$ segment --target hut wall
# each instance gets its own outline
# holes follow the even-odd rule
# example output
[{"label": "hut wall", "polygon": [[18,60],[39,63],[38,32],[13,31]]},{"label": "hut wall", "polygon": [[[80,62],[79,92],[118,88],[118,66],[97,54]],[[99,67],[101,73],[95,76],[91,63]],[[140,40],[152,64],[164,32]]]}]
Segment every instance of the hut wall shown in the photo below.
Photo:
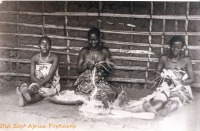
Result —
[{"label": "hut wall", "polygon": [[109,48],[111,52],[113,60],[116,66],[113,74],[108,78],[112,83],[118,87],[122,85],[133,88],[143,87],[151,81],[154,75],[153,71],[155,70],[159,56],[168,50],[168,46],[170,38],[175,35],[181,35],[185,38],[186,44],[185,52],[189,51],[188,54],[192,60],[193,66],[195,73],[195,81],[192,87],[199,87],[200,83],[198,82],[200,74],[199,72],[200,66],[200,52],[199,54],[200,47],[199,43],[200,39],[200,4],[197,2],[126,2],[111,2],[106,1],[102,2],[93,2],[89,1],[81,2],[74,1],[66,2],[59,1],[47,2],[22,2],[12,1],[4,2],[0,6],[0,73],[1,79],[18,83],[21,81],[26,81],[30,82],[29,76],[30,68],[30,60],[31,56],[38,52],[38,40],[42,35],[46,35],[50,37],[52,41],[52,46],[53,52],[59,55],[60,59],[59,73],[62,77],[61,82],[64,87],[71,87],[78,74],[76,71],[76,64],[79,50],[83,47],[87,45],[87,31],[93,26],[99,27],[103,33],[102,40],[105,46]]}]

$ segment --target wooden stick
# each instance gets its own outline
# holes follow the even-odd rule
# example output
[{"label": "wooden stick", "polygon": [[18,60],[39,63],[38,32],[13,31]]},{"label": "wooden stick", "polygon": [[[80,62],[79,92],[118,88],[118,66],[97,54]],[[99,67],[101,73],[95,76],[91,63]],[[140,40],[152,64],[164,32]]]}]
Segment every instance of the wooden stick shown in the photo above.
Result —
[{"label": "wooden stick", "polygon": [[[153,22],[152,18],[153,12],[153,2],[151,2],[151,10],[150,15],[151,17],[149,25],[149,39],[148,37],[149,43],[149,52],[151,52],[151,47],[152,37],[151,32],[152,34],[152,26]],[[149,53],[148,56],[147,67],[146,65],[147,68],[145,76],[145,80],[147,81],[148,80],[148,76],[149,72],[148,70],[150,66],[150,59],[151,55]],[[145,87],[147,87],[147,83],[146,82]]]},{"label": "wooden stick", "polygon": [[[148,47],[148,43],[140,43],[126,42],[116,41],[102,40],[102,42],[111,44],[124,45],[131,45],[144,47]],[[75,40],[82,41],[86,41],[88,40],[84,38],[70,37],[66,37],[60,36],[50,35],[46,34],[51,38],[58,39],[64,39]],[[11,35],[18,36],[33,37],[41,37],[41,35],[29,34],[24,34],[8,33],[4,33],[0,32],[0,35]],[[200,46],[188,46],[188,49],[200,49]],[[155,47],[160,48],[163,46],[159,44],[153,44],[152,42],[151,47]],[[163,45],[164,48],[169,48],[169,45]]]},{"label": "wooden stick", "polygon": [[[34,51],[39,52],[40,50],[39,49],[31,48],[20,48],[14,47],[16,48],[10,47],[0,47],[0,49],[13,50],[27,51],[32,51],[36,52]],[[62,51],[64,52],[58,51],[51,51],[51,52],[62,55],[69,55],[78,56],[78,53],[69,53]]]},{"label": "wooden stick", "polygon": [[[156,54],[154,52],[150,51],[151,52],[144,50],[133,50],[119,49],[111,49],[113,48],[109,49],[111,53],[112,52],[120,53],[135,54]],[[79,51],[83,48],[81,47],[71,47],[67,46],[69,47],[57,46],[53,46],[50,48],[54,49],[56,49],[60,50],[58,49],[63,50],[70,50],[68,49],[73,50]],[[36,45],[22,45],[24,46],[36,48],[40,48]]]},{"label": "wooden stick", "polygon": [[[69,24],[68,23],[68,17],[66,15],[67,11],[68,7],[67,9],[68,5],[68,3],[66,0],[64,9],[65,13],[65,27]],[[66,48],[67,46],[66,52],[69,53],[70,52],[69,48],[70,50],[70,42],[69,38],[66,42]],[[66,65],[67,69],[67,71],[66,75],[69,76],[70,69],[70,65]],[[70,55],[67,55],[66,58],[67,63],[70,63]],[[69,36],[68,29],[67,31],[66,27],[64,31],[65,31],[65,36],[68,37]],[[66,82],[69,83],[69,81]]]},{"label": "wooden stick", "polygon": [[[51,13],[44,13],[44,15],[49,16],[65,16],[63,15],[72,16],[95,16],[95,17],[99,16],[99,14],[97,13],[80,12],[67,12],[65,15],[65,12],[55,12]],[[102,17],[113,17],[130,18],[139,18],[150,19],[150,15],[146,15],[132,14],[123,14],[107,13],[100,13],[101,18]],[[154,15],[153,14],[152,19],[158,19],[175,20],[184,20],[186,19],[184,15]],[[28,12],[20,11],[19,14],[30,15],[42,15],[42,13],[40,12]],[[200,16],[198,15],[191,15],[187,17],[189,18],[187,19],[192,20],[200,20]],[[15,11],[0,11],[0,14],[17,14],[17,12]]]},{"label": "wooden stick", "polygon": [[[129,60],[138,61],[142,61],[147,62],[148,60],[148,58],[142,57],[134,57],[120,56],[113,56],[110,58],[118,60]],[[16,62],[16,59],[10,58],[0,58],[0,61],[5,61]],[[149,61],[152,62],[158,62],[158,58],[150,58]],[[192,64],[200,63],[200,60],[192,60]],[[25,60],[23,59],[19,59],[19,63],[21,60]]]},{"label": "wooden stick", "polygon": [[[47,28],[58,29],[62,29],[63,31],[64,26],[53,25],[45,24],[43,25],[45,26],[33,24],[20,23],[8,22],[0,22],[0,24],[4,24],[17,25],[21,26],[34,27],[42,28],[42,27]],[[113,30],[109,30],[101,29],[101,32],[106,33],[118,34],[131,35],[149,35],[149,32],[143,32],[133,31],[129,31]],[[65,28],[69,30],[87,31],[89,30],[89,28],[77,27],[66,26]],[[185,35],[185,32],[165,32],[165,35],[176,35],[174,34],[181,35]],[[188,32],[188,35],[192,35],[190,36],[196,35],[200,35],[200,32]],[[152,32],[152,35],[161,35],[164,33],[162,32]]]},{"label": "wooden stick", "polygon": [[[20,50],[17,50],[17,56],[16,60],[17,58],[16,65],[16,72],[19,73],[19,64],[18,60],[20,56]],[[18,35],[17,37],[17,46],[19,49],[20,45],[20,40]],[[17,16],[16,20],[16,24],[17,23],[19,22],[19,14],[18,12],[16,18]],[[17,29],[17,34],[20,34],[20,28],[18,24]],[[19,2],[17,2],[17,11],[19,11]],[[17,78],[17,82],[19,80],[18,76]]]},{"label": "wooden stick", "polygon": [[111,58],[113,59],[126,60],[141,61],[148,62],[146,61],[154,62],[158,62],[158,58],[149,58],[149,59],[145,57],[135,57],[121,56],[112,56]]},{"label": "wooden stick", "polygon": [[[164,33],[165,35],[165,30],[166,20],[164,18],[163,20],[162,30],[163,34],[162,32],[162,37],[161,46],[162,44],[161,50],[161,54],[163,54],[164,46],[164,40],[165,36]],[[164,15],[166,11],[166,1],[164,4]]]},{"label": "wooden stick", "polygon": [[189,9],[190,5],[188,1],[187,3],[186,8],[186,14],[185,27],[185,45],[186,49],[185,54],[187,57],[189,55],[188,52],[189,54],[188,49],[188,33],[187,35],[188,30],[188,26],[189,20],[188,19],[189,13]]}]

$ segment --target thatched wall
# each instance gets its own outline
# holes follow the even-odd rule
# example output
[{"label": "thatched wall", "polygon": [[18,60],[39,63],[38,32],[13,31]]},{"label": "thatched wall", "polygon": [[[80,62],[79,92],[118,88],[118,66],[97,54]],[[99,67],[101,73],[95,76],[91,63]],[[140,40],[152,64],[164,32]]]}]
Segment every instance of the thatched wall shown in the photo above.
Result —
[{"label": "thatched wall", "polygon": [[124,2],[3,2],[0,6],[0,73],[1,79],[23,81],[29,81],[28,77],[30,70],[30,59],[32,55],[39,51],[37,47],[39,38],[43,35],[47,35],[52,39],[53,51],[60,56],[60,63],[59,72],[62,77],[62,83],[68,86],[72,84],[77,75],[76,69],[76,65],[78,53],[81,48],[87,45],[87,32],[90,27],[94,26],[99,27],[104,34],[102,40],[106,46],[110,49],[114,63],[116,64],[115,71],[108,79],[117,85],[122,84],[128,85],[130,87],[143,87],[152,77],[154,75],[152,71],[156,68],[157,61],[160,55],[168,50],[168,45],[170,38],[174,35],[181,35],[185,38],[186,44],[186,54],[189,49],[189,55],[192,60],[196,79],[193,85],[195,87],[199,87],[198,79],[199,80],[200,59],[199,55],[200,45],[199,46],[200,34],[200,3],[196,2]]}]

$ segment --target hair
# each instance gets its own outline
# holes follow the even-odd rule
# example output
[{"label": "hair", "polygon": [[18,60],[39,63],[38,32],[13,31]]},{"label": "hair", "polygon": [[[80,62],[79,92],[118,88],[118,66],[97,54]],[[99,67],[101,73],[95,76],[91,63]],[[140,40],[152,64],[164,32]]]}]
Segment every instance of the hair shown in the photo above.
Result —
[{"label": "hair", "polygon": [[88,32],[88,40],[91,34],[97,34],[95,35],[99,38],[97,39],[100,39],[100,34],[101,34],[99,29],[95,27],[92,27]]},{"label": "hair", "polygon": [[[91,34],[95,34],[97,36],[98,40],[98,44],[97,47],[98,45],[98,49],[102,49],[103,48],[103,44],[104,43],[100,42],[101,33],[99,29],[100,28],[92,27],[88,32],[88,40],[90,38]],[[87,47],[91,47],[91,46],[90,42]]]},{"label": "hair", "polygon": [[51,44],[51,39],[49,37],[45,36],[41,37],[39,40],[39,45],[42,41],[43,40],[47,40],[45,41],[49,42],[50,46]]},{"label": "hair", "polygon": [[181,36],[173,36],[170,41],[170,47],[172,47],[175,42],[181,42],[183,46],[185,45],[185,41],[184,40]]}]

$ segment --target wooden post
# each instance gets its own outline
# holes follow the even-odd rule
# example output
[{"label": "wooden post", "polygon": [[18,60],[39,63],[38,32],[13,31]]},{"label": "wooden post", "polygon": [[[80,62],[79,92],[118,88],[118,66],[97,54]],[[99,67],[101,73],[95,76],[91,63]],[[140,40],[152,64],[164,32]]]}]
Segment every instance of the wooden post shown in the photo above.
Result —
[{"label": "wooden post", "polygon": [[[166,21],[167,20],[163,19],[162,32],[162,39],[161,43],[162,45],[161,50],[161,54],[159,55],[162,55],[164,50],[164,45],[163,47],[165,40],[164,42],[165,35],[165,31]],[[166,11],[166,2],[164,2],[164,15]]]},{"label": "wooden post", "polygon": [[45,34],[45,29],[44,28],[45,22],[44,9],[44,2],[42,2],[42,36],[46,35]]},{"label": "wooden post", "polygon": [[[18,61],[20,56],[20,52],[21,51],[17,50],[17,55],[16,68],[17,75],[19,72],[19,65],[20,63]],[[20,41],[19,37],[21,36],[17,36],[17,46],[19,49],[20,45]],[[21,26],[17,25],[17,34],[21,33],[20,32],[20,27]],[[19,13],[18,13],[17,12],[17,16],[16,20],[17,19],[16,21],[18,24],[19,20]],[[17,3],[17,11],[19,12],[19,1]],[[19,77],[17,77],[17,81],[19,81]],[[17,84],[17,86],[18,86],[18,85]]]},{"label": "wooden post", "polygon": [[189,55],[188,48],[188,34],[187,33],[188,29],[188,25],[189,19],[188,21],[189,11],[190,4],[191,3],[187,2],[186,9],[186,14],[185,27],[185,47],[186,45],[185,54],[187,57]]},{"label": "wooden post", "polygon": [[[66,55],[66,62],[67,66],[66,64],[67,69],[67,73],[66,76],[69,77],[70,73],[70,67],[71,69],[70,64],[70,55]],[[70,51],[70,41],[68,38],[66,41],[66,48],[67,46],[66,52],[69,53]],[[68,5],[68,3],[69,2],[65,1],[65,5],[64,8],[65,14],[67,13],[68,7],[67,9]],[[66,27],[68,24],[68,19],[67,15],[65,15],[65,26],[63,27]],[[66,28],[64,29],[65,33],[65,36],[68,37],[69,37],[69,34],[67,29]],[[67,79],[67,87],[72,86],[71,84],[70,86],[70,81],[71,80]]]},{"label": "wooden post", "polygon": [[103,7],[103,3],[104,2],[100,1],[98,3],[98,11],[99,17],[98,24],[98,28],[101,29],[102,27],[102,22],[100,18],[101,17],[100,14],[102,11]]},{"label": "wooden post", "polygon": [[[132,1],[131,4],[131,8],[130,6],[131,14],[134,13],[134,6]],[[129,35],[131,36],[130,40],[131,38],[131,43],[134,41],[134,36],[133,35]],[[130,23],[133,24],[134,18],[130,18]],[[132,45],[130,45],[129,48],[131,51],[134,47]],[[131,75],[132,71],[129,71],[128,74],[129,74],[129,78],[131,78]],[[131,82],[129,85],[128,83],[128,88],[131,88],[132,84]],[[129,66],[132,66],[132,61],[129,61]],[[133,31],[133,27],[130,27],[130,30]],[[129,54],[132,56],[133,56],[133,54]]]},{"label": "wooden post", "polygon": [[[151,2],[151,8],[150,17],[149,30],[149,51],[151,51],[151,49],[152,35],[151,34],[153,21],[152,17],[153,13],[153,2]],[[149,53],[148,55],[147,68],[145,80],[146,80],[145,87],[146,89],[147,87],[148,82],[147,84],[148,79],[148,76],[150,64],[150,59],[151,55]]]},{"label": "wooden post", "polygon": [[[178,27],[179,25],[178,24],[178,20],[176,18],[175,23],[175,33],[177,36],[178,29],[179,31]],[[175,4],[175,15],[177,11],[176,12],[177,8],[177,4]]]}]

